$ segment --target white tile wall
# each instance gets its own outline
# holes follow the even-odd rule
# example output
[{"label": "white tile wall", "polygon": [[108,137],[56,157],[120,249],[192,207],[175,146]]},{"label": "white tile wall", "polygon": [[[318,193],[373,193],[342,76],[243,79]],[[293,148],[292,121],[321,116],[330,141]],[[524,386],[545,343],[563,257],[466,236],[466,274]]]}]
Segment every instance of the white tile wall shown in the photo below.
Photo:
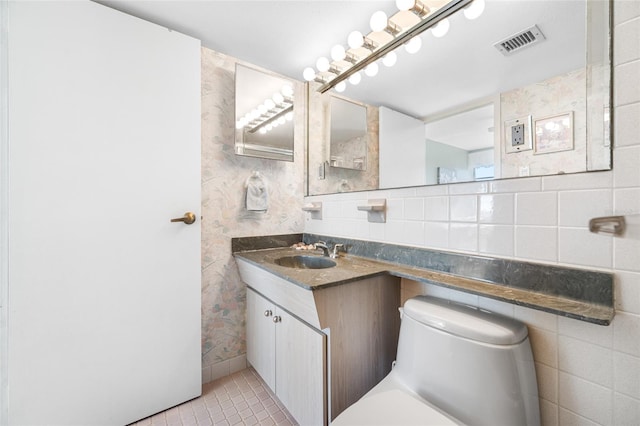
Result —
[{"label": "white tile wall", "polygon": [[[325,216],[332,220],[307,221],[305,231],[338,236],[355,236],[362,239],[420,246],[481,255],[486,254],[533,261],[612,271],[616,278],[616,316],[611,326],[604,327],[454,291],[404,280],[402,287],[403,298],[426,293],[474,304],[520,319],[529,325],[539,383],[543,425],[640,425],[640,0],[615,0],[614,5],[614,166],[611,172],[525,178],[453,185],[378,191],[355,195],[340,194],[307,198],[325,201]],[[389,203],[389,221],[385,224],[369,224],[364,217],[354,218],[352,200],[357,198],[386,198]],[[627,215],[629,227],[624,239],[588,233],[587,222],[590,217],[611,214]],[[354,221],[344,227],[346,219]],[[361,221],[365,226],[355,227]]]}]

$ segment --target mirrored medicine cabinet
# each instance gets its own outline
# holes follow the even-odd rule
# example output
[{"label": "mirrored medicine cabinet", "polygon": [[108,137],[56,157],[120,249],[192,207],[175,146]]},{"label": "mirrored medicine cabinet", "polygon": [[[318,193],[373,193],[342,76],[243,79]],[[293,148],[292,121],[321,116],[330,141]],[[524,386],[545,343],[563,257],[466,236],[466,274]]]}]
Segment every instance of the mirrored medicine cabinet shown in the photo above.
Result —
[{"label": "mirrored medicine cabinet", "polygon": [[292,82],[274,74],[262,71],[236,63],[235,76],[235,153],[238,155],[294,162],[294,86]]}]

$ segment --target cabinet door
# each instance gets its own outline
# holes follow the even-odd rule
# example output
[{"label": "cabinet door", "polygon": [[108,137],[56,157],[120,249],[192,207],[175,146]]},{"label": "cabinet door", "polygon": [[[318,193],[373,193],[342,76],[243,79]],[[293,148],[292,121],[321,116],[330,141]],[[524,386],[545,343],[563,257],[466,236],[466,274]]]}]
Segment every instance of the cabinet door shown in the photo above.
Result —
[{"label": "cabinet door", "polygon": [[275,394],[275,326],[273,321],[273,317],[275,306],[248,287],[247,292],[247,360],[267,384]]},{"label": "cabinet door", "polygon": [[310,327],[281,309],[277,309],[276,314],[279,320],[276,325],[276,395],[298,422],[302,425],[326,425],[326,336],[320,332]]}]

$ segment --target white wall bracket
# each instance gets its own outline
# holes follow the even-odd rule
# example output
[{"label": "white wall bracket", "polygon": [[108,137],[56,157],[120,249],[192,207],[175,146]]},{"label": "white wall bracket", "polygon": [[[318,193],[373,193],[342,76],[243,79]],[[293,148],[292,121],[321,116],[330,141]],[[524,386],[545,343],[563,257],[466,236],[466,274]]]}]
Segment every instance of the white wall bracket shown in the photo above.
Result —
[{"label": "white wall bracket", "polygon": [[372,199],[368,200],[368,204],[364,205],[360,205],[356,208],[361,211],[366,211],[368,218],[368,222],[381,223],[386,223],[386,199]]},{"label": "white wall bracket", "polygon": [[303,205],[302,210],[306,212],[310,213],[310,215],[311,219],[318,220],[322,220],[322,202],[310,202],[312,203],[307,203]]}]

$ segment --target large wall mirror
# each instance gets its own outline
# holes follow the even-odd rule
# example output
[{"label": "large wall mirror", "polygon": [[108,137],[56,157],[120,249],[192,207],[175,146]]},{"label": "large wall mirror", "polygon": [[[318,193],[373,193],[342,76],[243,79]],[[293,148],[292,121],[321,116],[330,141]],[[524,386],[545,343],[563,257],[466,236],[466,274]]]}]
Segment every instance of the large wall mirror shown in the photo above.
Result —
[{"label": "large wall mirror", "polygon": [[235,153],[239,155],[287,161],[294,161],[294,126],[293,115],[294,101],[293,83],[281,77],[245,66],[237,64],[235,76],[235,110],[236,124]]},{"label": "large wall mirror", "polygon": [[[436,38],[430,29],[422,34],[422,49],[413,56],[399,47],[395,67],[381,66],[377,77],[363,77],[359,85],[348,85],[341,96],[366,107],[367,112],[367,169],[359,171],[325,166],[331,161],[327,135],[331,130],[325,107],[332,92],[318,93],[321,83],[309,82],[309,143],[308,195],[314,195],[348,191],[365,190],[607,170],[611,168],[610,113],[611,68],[610,59],[610,2],[598,0],[485,0],[485,12],[475,20],[468,20],[459,12],[449,18],[450,26],[446,36]],[[517,44],[525,40],[523,47],[504,52],[504,42]]]}]

